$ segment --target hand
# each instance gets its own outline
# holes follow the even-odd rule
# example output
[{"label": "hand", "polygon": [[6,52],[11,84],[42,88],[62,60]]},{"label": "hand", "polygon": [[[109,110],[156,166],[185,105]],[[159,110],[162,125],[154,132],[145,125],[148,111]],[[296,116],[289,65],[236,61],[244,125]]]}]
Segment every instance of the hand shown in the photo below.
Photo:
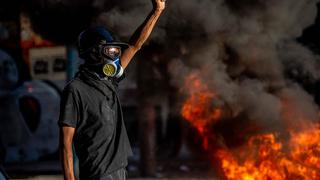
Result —
[{"label": "hand", "polygon": [[161,11],[165,9],[165,1],[167,0],[152,0],[154,9],[156,10],[160,10]]}]

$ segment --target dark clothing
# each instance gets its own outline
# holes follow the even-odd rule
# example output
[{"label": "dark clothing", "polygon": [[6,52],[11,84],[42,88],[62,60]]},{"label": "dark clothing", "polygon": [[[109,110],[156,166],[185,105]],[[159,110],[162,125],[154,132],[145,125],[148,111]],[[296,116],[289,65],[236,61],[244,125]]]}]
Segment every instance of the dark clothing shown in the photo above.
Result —
[{"label": "dark clothing", "polygon": [[95,74],[83,68],[81,68],[74,79],[64,88],[61,104],[59,123],[60,126],[68,126],[75,127],[74,144],[76,153],[79,159],[80,180],[97,179],[103,179],[113,172],[127,166],[127,158],[132,155],[132,152],[124,124],[122,111],[116,89],[117,83],[109,80],[102,80]]},{"label": "dark clothing", "polygon": [[126,180],[127,176],[127,172],[125,168],[121,168],[123,169],[120,169],[110,174],[109,175],[102,178],[100,179],[103,180]]}]

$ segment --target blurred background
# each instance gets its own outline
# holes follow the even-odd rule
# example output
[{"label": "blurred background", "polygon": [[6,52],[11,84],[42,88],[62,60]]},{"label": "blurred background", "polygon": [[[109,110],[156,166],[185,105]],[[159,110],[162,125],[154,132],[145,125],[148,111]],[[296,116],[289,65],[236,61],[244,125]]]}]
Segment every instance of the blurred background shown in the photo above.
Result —
[{"label": "blurred background", "polygon": [[[168,0],[166,8],[150,38],[126,70],[126,79],[120,83],[119,92],[129,137],[134,153],[127,168],[130,178],[166,178],[185,179],[189,178],[214,179],[320,179],[320,128],[319,124],[320,82],[320,20],[318,0],[183,0]],[[61,91],[66,83],[72,79],[82,61],[78,56],[77,47],[77,35],[88,26],[103,25],[109,28],[122,40],[126,42],[151,11],[152,7],[151,0],[138,0],[132,1],[116,0],[12,0],[1,2],[0,11],[0,162],[2,175],[17,179],[26,179],[30,178],[47,179],[51,178],[62,179],[58,150],[58,120]]]}]

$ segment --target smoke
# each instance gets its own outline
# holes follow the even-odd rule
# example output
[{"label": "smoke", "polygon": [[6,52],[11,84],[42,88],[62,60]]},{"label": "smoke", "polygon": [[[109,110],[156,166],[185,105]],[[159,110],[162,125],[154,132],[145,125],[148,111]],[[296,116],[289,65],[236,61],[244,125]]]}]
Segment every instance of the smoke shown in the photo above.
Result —
[{"label": "smoke", "polygon": [[[249,119],[256,120],[265,125],[269,125],[283,119],[283,114],[287,104],[290,104],[292,122],[306,118],[312,120],[318,119],[318,107],[315,103],[313,97],[301,87],[297,80],[301,81],[316,82],[319,78],[319,57],[295,40],[302,35],[303,30],[314,23],[316,17],[318,0],[270,0],[266,1],[262,0],[170,0],[164,13],[151,38],[153,42],[161,43],[167,46],[166,57],[172,59],[169,68],[172,77],[171,84],[182,89],[185,77],[194,72],[200,74],[200,78],[208,85],[210,89],[218,95],[222,105],[230,109],[234,118],[244,113]],[[122,2],[109,11],[101,14],[97,22],[112,27],[121,37],[129,37],[151,9],[151,1],[141,0]],[[185,91],[185,95],[190,95],[193,91]]]},{"label": "smoke", "polygon": [[[152,9],[152,5],[151,1],[141,0],[135,1],[117,1],[115,6],[109,10],[105,11],[98,15],[94,24],[101,25],[105,25],[113,31],[117,33],[115,34],[121,37],[128,39],[142,22],[143,22]],[[156,33],[153,34],[153,39],[158,36],[162,36],[157,40],[164,39],[165,35],[164,36],[165,31],[158,27],[155,28]],[[96,4],[103,4],[106,0],[97,0],[93,2]]]}]

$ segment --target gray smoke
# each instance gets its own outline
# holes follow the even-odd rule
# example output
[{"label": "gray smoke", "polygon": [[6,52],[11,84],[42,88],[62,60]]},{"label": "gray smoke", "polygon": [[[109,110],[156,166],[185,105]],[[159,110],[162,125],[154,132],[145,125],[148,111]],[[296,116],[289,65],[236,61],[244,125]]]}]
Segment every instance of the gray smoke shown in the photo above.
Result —
[{"label": "gray smoke", "polygon": [[[298,78],[311,82],[319,81],[319,57],[305,47],[298,43],[295,39],[302,35],[302,31],[314,22],[317,12],[317,6],[318,0],[200,0],[168,0],[165,12],[151,37],[152,41],[165,44],[171,51],[164,52],[168,58],[172,59],[168,69],[172,72],[172,85],[182,88],[184,83],[184,78],[191,73],[198,73],[203,82],[207,84],[211,90],[217,93],[222,104],[230,109],[232,113],[232,117],[236,117],[240,114],[245,114],[249,119],[257,120],[266,126],[283,119],[283,109],[287,108],[286,103],[292,109],[290,117],[298,121],[304,119],[317,120],[319,108],[315,103],[313,97],[304,90],[294,79]],[[112,27],[120,36],[128,38],[151,10],[151,1],[144,0],[122,2],[107,12],[101,13],[97,22]],[[185,91],[186,95],[194,92]]]},{"label": "gray smoke", "polygon": [[[113,30],[120,37],[128,39],[142,22],[143,22],[152,9],[152,5],[151,0],[138,0],[136,1],[123,1],[117,2],[115,6],[110,10],[101,13],[97,18],[95,24],[105,25]],[[155,29],[155,33],[153,33],[153,39],[158,36],[162,36],[157,40],[164,39],[164,35],[165,31],[157,26]],[[96,4],[103,4],[104,0],[97,0],[93,2]]]}]

